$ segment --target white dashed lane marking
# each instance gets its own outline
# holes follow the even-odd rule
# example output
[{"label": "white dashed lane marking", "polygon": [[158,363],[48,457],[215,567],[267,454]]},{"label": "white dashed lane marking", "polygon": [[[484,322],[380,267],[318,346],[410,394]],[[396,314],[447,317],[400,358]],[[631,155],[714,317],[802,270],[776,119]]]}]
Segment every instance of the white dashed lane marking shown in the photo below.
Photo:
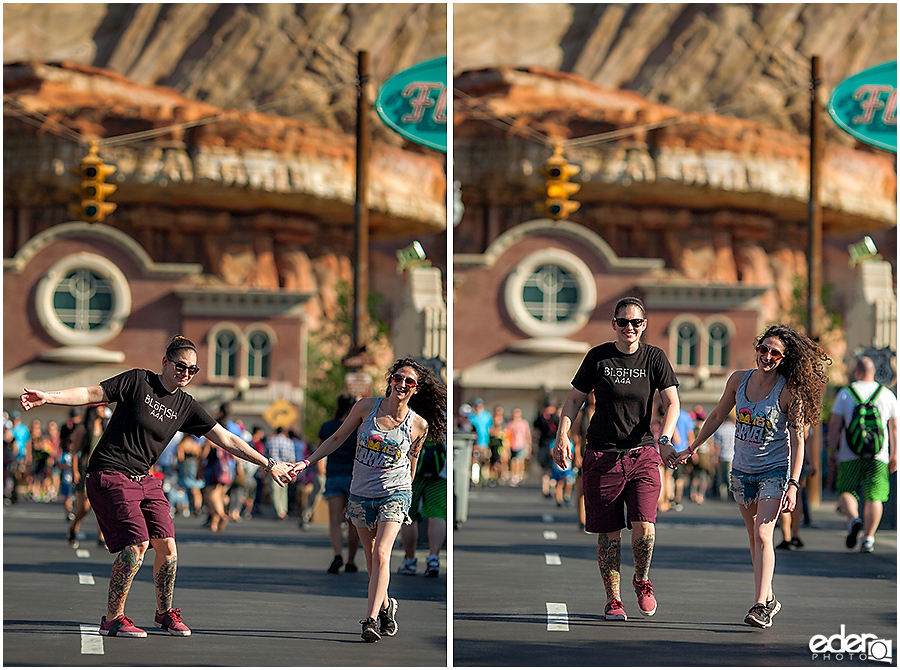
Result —
[{"label": "white dashed lane marking", "polygon": [[561,559],[559,554],[553,553],[545,553],[545,561],[547,565],[561,565]]},{"label": "white dashed lane marking", "polygon": [[94,585],[95,583],[94,579],[91,573],[78,573],[79,584],[88,585]]},{"label": "white dashed lane marking", "polygon": [[80,549],[76,550],[76,556],[79,558],[90,558],[90,553],[88,550],[84,549]]},{"label": "white dashed lane marking", "polygon": [[565,603],[546,603],[547,613],[547,631],[569,631],[567,608]]},{"label": "white dashed lane marking", "polygon": [[104,654],[103,641],[99,633],[99,627],[95,625],[90,625],[80,624],[81,642],[81,654]]},{"label": "white dashed lane marking", "polygon": [[543,536],[545,540],[557,540],[558,538],[557,533],[554,531],[544,531]]}]

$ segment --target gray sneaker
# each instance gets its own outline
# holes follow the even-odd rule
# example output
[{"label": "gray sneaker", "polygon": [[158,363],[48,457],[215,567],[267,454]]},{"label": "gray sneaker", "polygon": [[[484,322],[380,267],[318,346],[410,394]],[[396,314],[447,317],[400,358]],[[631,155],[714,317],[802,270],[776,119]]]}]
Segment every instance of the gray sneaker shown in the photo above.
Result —
[{"label": "gray sneaker", "polygon": [[396,621],[396,615],[398,608],[398,601],[392,597],[388,599],[388,605],[380,610],[378,617],[380,628],[379,632],[383,636],[395,636],[398,630],[398,625]]},{"label": "gray sneaker", "polygon": [[744,622],[752,626],[764,629],[772,626],[772,620],[766,605],[757,602],[749,611],[744,620]]},{"label": "gray sneaker", "polygon": [[370,617],[366,619],[360,620],[360,624],[362,624],[361,636],[364,641],[372,643],[379,641],[381,639],[381,635],[378,630],[376,620]]},{"label": "gray sneaker", "polygon": [[417,558],[404,558],[403,561],[399,567],[397,573],[403,575],[416,575],[417,571]]},{"label": "gray sneaker", "polygon": [[772,599],[767,601],[765,606],[769,614],[770,620],[779,612],[782,606],[780,602],[776,600],[774,593],[773,594]]},{"label": "gray sneaker", "polygon": [[874,551],[875,537],[869,537],[867,538],[863,538],[860,548],[860,553],[871,553]]}]

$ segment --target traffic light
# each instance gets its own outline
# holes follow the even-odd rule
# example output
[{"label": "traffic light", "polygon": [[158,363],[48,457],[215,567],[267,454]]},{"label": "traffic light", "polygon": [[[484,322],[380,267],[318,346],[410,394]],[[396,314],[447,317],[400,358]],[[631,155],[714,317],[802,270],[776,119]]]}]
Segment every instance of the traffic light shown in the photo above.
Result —
[{"label": "traffic light", "polygon": [[549,217],[555,220],[565,218],[580,207],[580,203],[570,200],[569,197],[580,190],[580,185],[567,181],[580,171],[580,167],[570,165],[562,155],[562,149],[560,145],[556,145],[553,154],[547,161],[544,168],[539,171],[546,177],[546,183],[542,190],[545,194],[545,200],[541,208]]},{"label": "traffic light", "polygon": [[104,179],[116,171],[116,167],[104,164],[103,160],[98,156],[96,143],[92,143],[89,155],[83,158],[79,166],[70,169],[80,180],[80,186],[71,189],[79,199],[79,203],[70,205],[70,211],[84,221],[91,223],[104,221],[105,217],[114,211],[117,206],[113,203],[105,202],[105,198],[114,192],[117,186],[104,183]]}]

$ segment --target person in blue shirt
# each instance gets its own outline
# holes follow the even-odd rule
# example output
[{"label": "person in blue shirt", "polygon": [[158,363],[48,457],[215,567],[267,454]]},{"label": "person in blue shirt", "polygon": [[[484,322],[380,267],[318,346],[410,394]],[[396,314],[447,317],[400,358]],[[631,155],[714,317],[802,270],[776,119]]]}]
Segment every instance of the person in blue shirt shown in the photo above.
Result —
[{"label": "person in blue shirt", "polygon": [[[491,414],[486,411],[483,399],[477,397],[471,402],[475,412],[470,416],[470,421],[476,432],[476,438],[473,448],[473,466],[477,466],[479,475],[484,471],[489,464],[490,454],[490,450],[489,446],[490,438],[489,432],[493,424],[493,418]],[[479,476],[479,481],[483,477]]]}]

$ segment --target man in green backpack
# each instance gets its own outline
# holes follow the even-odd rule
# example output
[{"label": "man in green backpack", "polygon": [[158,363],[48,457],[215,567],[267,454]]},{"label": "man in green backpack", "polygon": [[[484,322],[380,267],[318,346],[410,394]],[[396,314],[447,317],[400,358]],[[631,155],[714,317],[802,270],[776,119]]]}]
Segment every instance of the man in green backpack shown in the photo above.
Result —
[{"label": "man in green backpack", "polygon": [[[863,553],[871,553],[874,549],[874,536],[881,519],[884,502],[888,500],[890,491],[889,476],[897,470],[897,401],[895,395],[887,388],[875,381],[875,366],[871,358],[860,357],[854,371],[854,381],[838,393],[828,426],[829,457],[837,461],[838,469],[836,490],[839,496],[839,507],[848,519],[847,549],[856,547],[859,532],[863,531],[863,540],[859,550]],[[859,514],[858,490],[861,485],[863,489],[864,508],[862,518]]]}]

